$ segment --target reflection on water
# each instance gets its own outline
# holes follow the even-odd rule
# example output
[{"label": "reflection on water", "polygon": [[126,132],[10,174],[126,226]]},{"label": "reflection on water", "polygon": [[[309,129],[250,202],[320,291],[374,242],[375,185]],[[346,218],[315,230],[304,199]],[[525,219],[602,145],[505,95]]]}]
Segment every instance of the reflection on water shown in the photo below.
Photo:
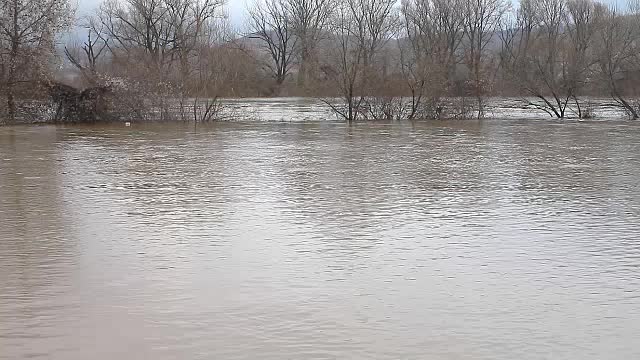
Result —
[{"label": "reflection on water", "polygon": [[193,129],[168,126],[125,127],[0,127],[0,358],[95,359],[132,358],[169,359],[343,359],[628,359],[640,357],[640,155],[640,124],[629,122],[574,122],[484,121],[417,124],[362,124],[352,127],[334,123],[224,123]]}]

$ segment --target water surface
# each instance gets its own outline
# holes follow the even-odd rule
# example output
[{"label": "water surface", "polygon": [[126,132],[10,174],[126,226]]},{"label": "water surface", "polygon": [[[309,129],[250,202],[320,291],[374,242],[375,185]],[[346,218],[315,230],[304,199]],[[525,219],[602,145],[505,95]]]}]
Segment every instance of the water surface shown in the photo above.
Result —
[{"label": "water surface", "polygon": [[0,358],[5,359],[471,359],[640,359],[640,123],[621,121],[574,122],[489,120],[480,122],[446,122],[343,125],[329,122],[291,123],[221,123],[194,129],[190,126],[0,127]]}]

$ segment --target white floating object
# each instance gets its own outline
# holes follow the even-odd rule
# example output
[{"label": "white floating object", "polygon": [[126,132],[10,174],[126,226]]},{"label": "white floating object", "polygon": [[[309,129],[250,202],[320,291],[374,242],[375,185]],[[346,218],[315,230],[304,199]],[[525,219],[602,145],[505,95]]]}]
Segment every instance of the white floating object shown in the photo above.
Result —
[{"label": "white floating object", "polygon": [[131,123],[129,122],[125,122],[125,126],[128,127],[132,126],[131,125]]}]

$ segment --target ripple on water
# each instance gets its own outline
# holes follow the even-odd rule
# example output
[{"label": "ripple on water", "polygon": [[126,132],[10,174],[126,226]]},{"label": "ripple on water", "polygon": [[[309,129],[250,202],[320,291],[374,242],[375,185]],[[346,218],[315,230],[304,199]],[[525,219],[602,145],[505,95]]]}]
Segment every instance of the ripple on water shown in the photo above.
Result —
[{"label": "ripple on water", "polygon": [[[451,122],[345,125],[334,123],[225,123],[199,127],[197,134],[190,127],[154,126],[128,130],[115,126],[75,128],[0,128],[0,342],[0,358],[108,359],[115,358],[199,359],[372,358],[574,359],[637,358],[640,354],[640,220],[640,149],[638,124],[627,122],[538,122],[488,120],[480,122]],[[313,104],[275,102],[258,106],[262,114],[294,114],[303,106],[306,116],[313,116]]]}]

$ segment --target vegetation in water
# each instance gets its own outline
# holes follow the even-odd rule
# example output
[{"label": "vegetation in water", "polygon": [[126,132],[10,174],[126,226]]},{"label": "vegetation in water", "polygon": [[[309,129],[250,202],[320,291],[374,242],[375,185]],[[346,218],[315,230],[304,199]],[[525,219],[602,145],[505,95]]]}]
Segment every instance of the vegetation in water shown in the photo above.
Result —
[{"label": "vegetation in water", "polygon": [[[637,119],[640,113],[640,5],[636,0],[619,9],[594,0],[522,0],[516,5],[506,0],[406,0],[399,4],[394,0],[257,0],[246,9],[246,26],[236,31],[227,20],[224,0],[104,0],[92,15],[77,20],[69,0],[0,0],[0,124],[43,119],[54,122],[86,122],[128,120],[173,120],[205,122],[222,118],[221,98],[259,96],[310,96],[322,98],[325,104],[346,121],[386,119],[479,118],[487,116],[487,98],[491,96],[521,97],[531,107],[556,118],[574,117],[591,118],[597,111],[588,99],[593,96],[609,96],[630,118]],[[62,44],[60,38],[76,23],[83,29],[84,39]]]}]

